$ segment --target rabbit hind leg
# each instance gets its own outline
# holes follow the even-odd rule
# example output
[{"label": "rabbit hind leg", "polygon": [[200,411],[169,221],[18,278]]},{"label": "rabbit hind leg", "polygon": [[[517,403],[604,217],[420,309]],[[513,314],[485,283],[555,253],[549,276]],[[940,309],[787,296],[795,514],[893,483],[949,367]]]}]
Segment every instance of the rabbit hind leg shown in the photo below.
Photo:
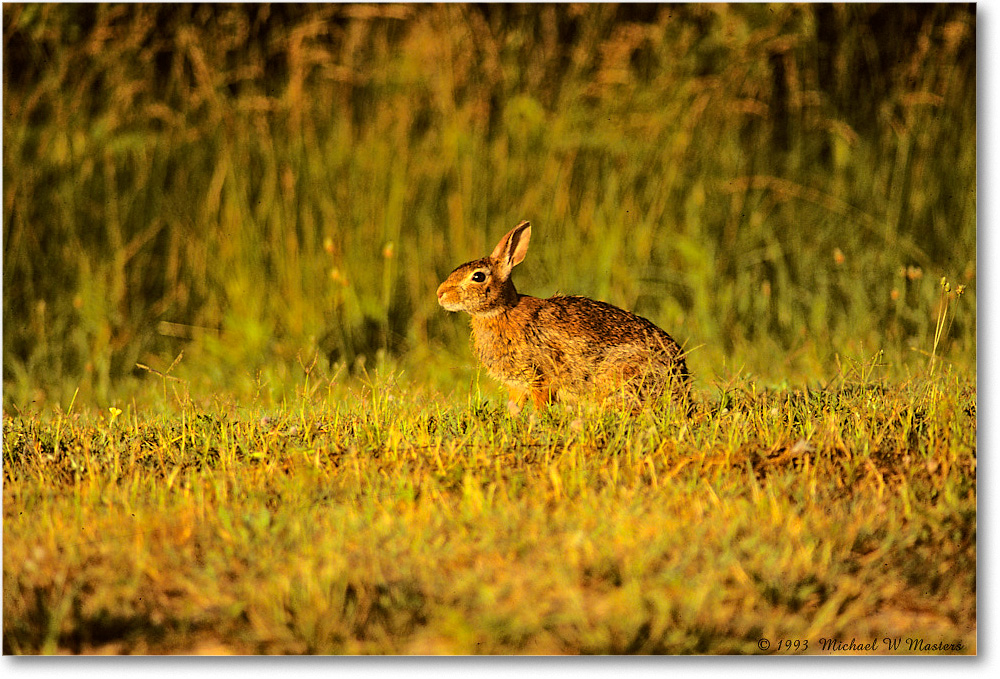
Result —
[{"label": "rabbit hind leg", "polygon": [[531,389],[531,398],[537,411],[539,410],[555,401],[555,394],[553,390],[545,386],[537,385],[533,385]]}]

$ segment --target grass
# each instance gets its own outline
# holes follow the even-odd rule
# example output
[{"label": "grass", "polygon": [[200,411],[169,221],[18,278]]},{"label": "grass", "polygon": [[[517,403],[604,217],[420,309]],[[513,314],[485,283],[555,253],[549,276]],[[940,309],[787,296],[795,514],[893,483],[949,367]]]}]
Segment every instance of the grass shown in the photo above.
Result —
[{"label": "grass", "polygon": [[[93,5],[21,3],[3,6],[3,653],[780,653],[837,652],[836,641],[879,639],[879,652],[976,653],[977,128],[975,7],[964,5]],[[514,275],[519,291],[542,297],[558,292],[592,296],[649,317],[685,346],[701,406],[688,419],[666,406],[639,415],[555,409],[508,418],[498,389],[473,366],[466,321],[442,312],[433,291],[454,266],[482,255],[521,218],[533,222],[532,250]]]},{"label": "grass", "polygon": [[976,398],[972,376],[946,369],[902,382],[847,380],[823,390],[763,389],[747,377],[716,386],[689,420],[667,408],[632,417],[614,412],[545,411],[507,418],[502,399],[487,400],[474,389],[448,397],[386,374],[359,386],[334,379],[277,408],[221,397],[200,403],[182,399],[161,407],[4,417],[4,653],[759,653],[758,639],[803,641],[802,648],[769,651],[819,653],[824,640],[903,638],[907,638],[960,645],[958,653],[976,653]]}]

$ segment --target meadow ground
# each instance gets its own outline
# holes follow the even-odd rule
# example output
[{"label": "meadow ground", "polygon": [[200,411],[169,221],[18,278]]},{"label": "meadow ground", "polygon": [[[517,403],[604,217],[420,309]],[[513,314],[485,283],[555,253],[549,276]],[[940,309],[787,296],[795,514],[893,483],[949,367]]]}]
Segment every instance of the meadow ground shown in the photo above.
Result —
[{"label": "meadow ground", "polygon": [[[3,6],[3,653],[842,653],[974,653],[977,649],[977,6],[955,4],[144,4],[8,3]],[[522,218],[533,222],[532,250],[513,276],[519,291],[545,298],[558,292],[598,298],[651,319],[685,346],[701,405],[689,418],[665,406],[637,415],[555,409],[510,418],[495,387],[474,371],[467,322],[440,309],[434,290],[457,264],[483,255]]]},{"label": "meadow ground", "polygon": [[276,405],[219,396],[195,402],[166,382],[150,406],[59,411],[46,416],[5,413],[3,421],[4,518],[4,653],[418,653],[422,654],[623,653],[976,653],[976,391],[974,374],[951,368],[898,381],[867,379],[863,368],[821,389],[766,389],[747,377],[702,387],[699,408],[689,418],[667,406],[637,415],[563,408],[509,418],[500,399],[490,400],[474,386],[445,395],[388,373],[365,381],[305,377],[297,397]]}]

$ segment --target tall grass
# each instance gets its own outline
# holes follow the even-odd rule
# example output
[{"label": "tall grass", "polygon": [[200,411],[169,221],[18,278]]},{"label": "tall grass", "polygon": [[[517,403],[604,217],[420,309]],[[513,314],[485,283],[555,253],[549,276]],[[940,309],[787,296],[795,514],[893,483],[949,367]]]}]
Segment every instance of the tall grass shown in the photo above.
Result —
[{"label": "tall grass", "polygon": [[[162,372],[184,351],[175,373],[198,387],[275,391],[315,355],[324,374],[390,361],[422,376],[469,361],[466,326],[437,307],[433,289],[455,264],[486,252],[500,234],[524,217],[536,224],[531,254],[515,276],[520,290],[542,296],[559,291],[593,295],[649,316],[693,350],[688,364],[705,378],[745,370],[774,381],[831,377],[841,360],[867,361],[879,351],[902,374],[942,359],[975,367],[976,235],[975,9],[969,6],[611,5],[318,5],[22,5],[3,8],[4,83],[3,324],[4,407],[67,403],[78,388],[80,401],[104,403],[125,392],[139,362]],[[941,276],[966,289],[952,304],[947,335],[936,334]]]}]

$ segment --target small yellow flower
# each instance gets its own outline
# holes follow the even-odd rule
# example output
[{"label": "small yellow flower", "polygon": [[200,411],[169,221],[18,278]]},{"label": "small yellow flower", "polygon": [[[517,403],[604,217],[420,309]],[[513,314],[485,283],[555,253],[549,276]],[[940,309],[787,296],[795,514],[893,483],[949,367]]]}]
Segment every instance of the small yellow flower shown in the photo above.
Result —
[{"label": "small yellow flower", "polygon": [[124,412],[120,409],[115,407],[110,407],[109,409],[111,416],[110,423],[114,423],[117,418]]}]

